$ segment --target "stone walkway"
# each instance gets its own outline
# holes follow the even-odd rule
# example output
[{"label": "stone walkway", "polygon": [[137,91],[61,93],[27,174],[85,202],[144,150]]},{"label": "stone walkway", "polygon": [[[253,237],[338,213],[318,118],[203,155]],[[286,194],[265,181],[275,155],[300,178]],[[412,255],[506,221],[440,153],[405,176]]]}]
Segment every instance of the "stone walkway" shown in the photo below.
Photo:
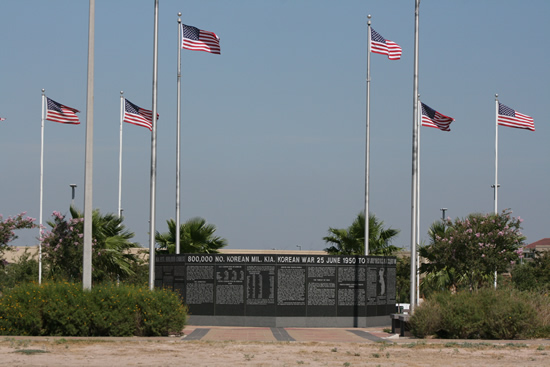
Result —
[{"label": "stone walkway", "polygon": [[284,341],[315,342],[352,342],[356,343],[369,342],[381,342],[388,339],[392,340],[400,336],[387,333],[377,328],[356,329],[352,328],[281,328],[259,327],[230,327],[208,326],[186,326],[182,340],[225,341],[250,341],[271,342]]},{"label": "stone walkway", "polygon": [[452,343],[473,343],[510,344],[544,345],[550,346],[550,339],[514,340],[490,340],[470,339],[466,340],[452,339],[418,339],[408,333],[404,336],[384,332],[390,328],[281,328],[259,327],[232,327],[210,326],[197,326],[187,325],[184,330],[184,335],[180,340],[185,341],[199,340],[204,341],[233,341],[256,342],[315,342],[338,343],[379,343],[383,342],[403,344],[418,343],[441,344]]}]

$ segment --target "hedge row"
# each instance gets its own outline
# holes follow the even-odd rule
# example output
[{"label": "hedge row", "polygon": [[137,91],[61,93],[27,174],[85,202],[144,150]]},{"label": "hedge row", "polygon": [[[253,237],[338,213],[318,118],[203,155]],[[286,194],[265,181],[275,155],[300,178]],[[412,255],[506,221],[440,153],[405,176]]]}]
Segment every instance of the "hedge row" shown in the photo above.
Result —
[{"label": "hedge row", "polygon": [[84,291],[79,283],[44,283],[40,285],[33,283],[26,283],[6,291],[0,298],[0,335],[59,336],[163,336],[173,334],[181,334],[187,319],[187,309],[175,293],[164,290],[151,291],[138,286],[124,285],[117,286],[110,284],[95,286],[90,291]]},{"label": "hedge row", "polygon": [[444,293],[434,294],[417,307],[411,319],[411,332],[418,337],[435,336],[439,338],[462,339],[497,339],[538,338],[550,336],[550,297],[546,294],[523,292],[511,289],[483,289],[477,292],[460,292],[456,294]]}]

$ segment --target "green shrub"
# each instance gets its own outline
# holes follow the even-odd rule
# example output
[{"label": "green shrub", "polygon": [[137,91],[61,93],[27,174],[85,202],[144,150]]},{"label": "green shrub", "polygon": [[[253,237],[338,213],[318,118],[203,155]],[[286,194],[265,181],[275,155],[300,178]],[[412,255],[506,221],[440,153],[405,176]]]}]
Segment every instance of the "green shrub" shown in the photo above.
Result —
[{"label": "green shrub", "polygon": [[461,292],[452,295],[447,292],[435,294],[416,308],[414,314],[411,318],[411,332],[416,336],[422,338],[431,335],[436,335],[441,338],[462,338],[509,339],[531,337],[541,337],[548,336],[550,331],[550,300],[548,296],[534,294],[507,289],[483,289],[477,292]]},{"label": "green shrub", "polygon": [[534,258],[530,261],[520,264],[514,266],[511,273],[512,277],[512,281],[515,287],[520,290],[538,291],[540,292],[547,293],[550,289],[550,252],[535,252]]},{"label": "green shrub", "polygon": [[485,337],[489,339],[512,339],[525,336],[529,333],[531,329],[535,327],[538,322],[533,305],[520,298],[518,292],[511,292],[505,302],[495,301],[494,306],[486,310],[485,331]]},{"label": "green shrub", "polygon": [[0,300],[0,335],[40,335],[42,327],[42,322],[40,306],[42,299],[40,290],[33,285],[29,286],[16,287],[10,290],[6,290]]},{"label": "green shrub", "polygon": [[187,320],[187,310],[175,293],[161,289],[153,291],[135,286],[107,284],[97,286],[89,291],[83,291],[80,283],[45,283],[41,285],[27,283],[8,290],[0,299],[0,335],[95,336],[158,336],[181,332]]},{"label": "green shrub", "polygon": [[137,310],[135,306],[136,302],[136,288],[124,286],[122,287],[117,287],[110,285],[95,286],[91,295],[90,320],[91,326],[90,331],[90,335],[97,336],[103,335],[114,336],[126,336],[135,335],[138,328],[136,321],[136,316]]},{"label": "green shrub", "polygon": [[[175,331],[177,330],[169,330],[172,322],[171,317],[168,311],[171,308],[181,304],[180,296],[170,297],[151,297],[150,292],[143,292],[140,299],[138,299],[137,305],[141,311],[141,333],[144,335],[159,335],[164,334],[164,330]],[[158,290],[159,293],[163,292],[164,295],[174,295],[175,293],[164,290]],[[181,329],[176,331],[180,333]]]},{"label": "green shrub", "polygon": [[0,264],[0,294],[7,289],[12,288],[18,284],[36,281],[38,278],[38,270],[39,266],[37,260],[31,256],[31,255],[26,248],[25,251],[19,257],[18,261],[7,265],[3,267]]},{"label": "green shrub", "polygon": [[412,323],[412,331],[415,336],[422,338],[427,336],[436,334],[441,324],[442,312],[440,303],[439,303],[431,299],[423,302],[421,307],[419,307],[415,310],[413,319],[416,322]]},{"label": "green shrub", "polygon": [[86,295],[79,284],[71,283],[48,283],[41,287],[35,284],[28,286],[20,286],[15,290],[24,290],[30,288],[42,295],[38,302],[37,310],[40,314],[42,321],[42,329],[40,335],[63,336],[87,336],[90,324],[87,307],[88,301]]},{"label": "green shrub", "polygon": [[521,297],[521,299],[530,304],[535,311],[537,322],[536,327],[531,327],[524,336],[532,338],[546,338],[550,337],[550,296],[548,293],[530,292],[517,292]]},{"label": "green shrub", "polygon": [[478,303],[474,293],[467,292],[461,292],[448,298],[442,314],[442,322],[437,336],[445,338],[458,338],[463,339],[476,338],[480,338],[483,327],[484,317],[483,310]]}]

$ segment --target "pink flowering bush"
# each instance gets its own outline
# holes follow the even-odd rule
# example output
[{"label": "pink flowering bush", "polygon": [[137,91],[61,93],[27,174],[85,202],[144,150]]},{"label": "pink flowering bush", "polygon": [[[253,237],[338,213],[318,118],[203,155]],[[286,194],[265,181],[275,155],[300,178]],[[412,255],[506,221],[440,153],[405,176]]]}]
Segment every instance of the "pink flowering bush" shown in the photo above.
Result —
[{"label": "pink flowering bush", "polygon": [[3,258],[4,253],[7,251],[12,251],[13,247],[8,244],[18,237],[15,233],[16,230],[22,229],[26,229],[37,228],[37,225],[34,223],[35,219],[30,217],[25,217],[26,212],[24,212],[12,217],[11,216],[4,220],[2,215],[0,213],[0,266],[5,265],[5,261]]},{"label": "pink flowering bush", "polygon": [[[94,210],[92,221],[92,277],[95,282],[123,280],[133,276],[139,259],[127,250],[138,245],[130,241],[135,234],[126,230],[122,219],[112,214],[101,215],[98,210]],[[84,221],[83,214],[71,208],[72,219],[67,218],[59,212],[53,211],[53,221],[48,222],[52,230],[43,232],[42,239],[43,262],[46,270],[46,278],[59,280],[78,281],[82,280],[82,272],[84,237]]]},{"label": "pink flowering bush", "polygon": [[453,289],[462,286],[472,290],[478,289],[483,283],[493,281],[494,271],[501,272],[507,271],[512,264],[522,257],[522,248],[525,237],[521,233],[521,219],[511,217],[511,211],[505,210],[499,214],[471,214],[463,219],[457,218],[454,222],[450,219],[446,220],[445,225],[438,233],[432,233],[432,240],[430,244],[419,249],[420,255],[428,261],[421,266],[421,271],[430,274],[441,272],[451,274],[449,287]]},{"label": "pink flowering bush", "polygon": [[54,221],[49,223],[52,227],[51,231],[46,231],[42,233],[42,250],[43,262],[47,265],[48,277],[59,277],[74,281],[81,279],[82,269],[83,247],[83,241],[80,235],[83,233],[83,218],[76,218],[65,220],[65,216],[55,210],[52,215]]}]

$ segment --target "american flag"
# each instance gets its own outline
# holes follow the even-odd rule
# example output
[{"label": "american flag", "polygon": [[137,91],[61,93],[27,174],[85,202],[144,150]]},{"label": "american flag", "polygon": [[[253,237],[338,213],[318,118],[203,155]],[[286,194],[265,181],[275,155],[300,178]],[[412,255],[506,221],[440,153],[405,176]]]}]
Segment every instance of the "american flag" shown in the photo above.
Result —
[{"label": "american flag", "polygon": [[527,129],[535,132],[534,119],[531,117],[520,113],[504,105],[499,102],[498,111],[498,124],[504,126],[516,128]]},{"label": "american flag", "polygon": [[72,124],[80,124],[79,117],[75,114],[80,112],[79,110],[63,105],[47,97],[47,111],[46,120],[63,123]]},{"label": "american flag", "polygon": [[[143,109],[129,101],[130,100],[125,99],[125,107],[123,121],[129,123],[136,125],[145,127],[152,131],[152,111],[150,110]],[[157,114],[157,118],[160,116]]]},{"label": "american flag", "polygon": [[422,114],[421,125],[426,127],[430,127],[437,128],[443,131],[450,131],[450,125],[455,119],[448,116],[442,114],[436,111],[425,104],[421,102]]},{"label": "american flag", "polygon": [[386,40],[371,27],[371,36],[370,38],[371,52],[387,55],[390,60],[399,60],[402,54],[402,50],[400,46],[394,42],[389,40]]},{"label": "american flag", "polygon": [[213,32],[201,30],[195,27],[182,24],[182,48],[190,50],[203,51],[215,54],[220,54],[220,50],[219,37]]}]

